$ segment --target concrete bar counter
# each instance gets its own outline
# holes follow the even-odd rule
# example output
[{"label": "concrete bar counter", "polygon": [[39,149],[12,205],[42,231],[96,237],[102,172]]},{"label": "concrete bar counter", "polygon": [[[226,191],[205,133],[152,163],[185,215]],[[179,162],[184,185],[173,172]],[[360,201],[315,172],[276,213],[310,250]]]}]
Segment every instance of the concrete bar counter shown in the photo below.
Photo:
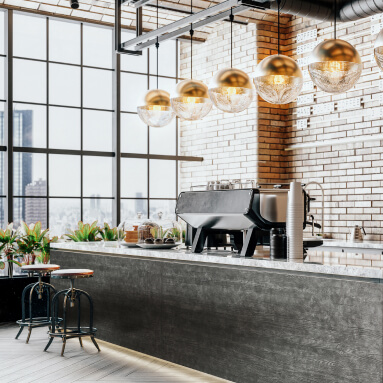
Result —
[{"label": "concrete bar counter", "polygon": [[51,259],[63,268],[89,268],[95,271],[94,279],[79,281],[77,286],[91,293],[95,306],[95,324],[100,339],[236,382],[282,383],[351,383],[381,383],[383,378],[382,368],[383,362],[383,270],[379,268],[368,268],[268,260],[255,257],[247,259],[234,256],[229,252],[216,251],[192,254],[185,250],[150,250],[102,247],[95,245],[68,243],[52,244]]}]

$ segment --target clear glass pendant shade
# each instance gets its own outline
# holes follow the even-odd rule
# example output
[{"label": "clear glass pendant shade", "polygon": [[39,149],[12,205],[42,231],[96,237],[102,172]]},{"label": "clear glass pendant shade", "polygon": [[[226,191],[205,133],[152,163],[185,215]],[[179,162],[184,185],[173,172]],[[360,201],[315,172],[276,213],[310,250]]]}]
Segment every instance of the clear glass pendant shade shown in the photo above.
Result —
[{"label": "clear glass pendant shade", "polygon": [[232,68],[224,69],[216,73],[210,85],[209,92],[210,97],[214,105],[219,109],[225,112],[235,113],[240,112],[248,108],[252,101],[254,96],[254,87],[248,75],[244,72],[240,70]]},{"label": "clear glass pendant shade", "polygon": [[262,60],[258,65],[255,72],[254,83],[257,91],[262,98],[266,101],[273,104],[286,104],[295,100],[300,93],[303,85],[303,75],[297,63],[292,59],[283,55],[272,55]]},{"label": "clear glass pendant shade", "polygon": [[327,40],[317,45],[312,54],[309,66],[309,73],[314,83],[322,90],[326,92],[335,94],[345,92],[353,87],[360,77],[362,70],[362,63],[358,52],[352,45],[345,41],[338,39]]},{"label": "clear glass pendant shade", "polygon": [[173,119],[175,115],[171,107],[168,106],[151,105],[147,106],[138,107],[137,110],[138,114],[142,121],[147,125],[153,127],[163,127],[169,124]]},{"label": "clear glass pendant shade", "polygon": [[375,60],[380,69],[383,70],[383,28],[378,35],[375,42],[374,49],[374,54]]},{"label": "clear glass pendant shade", "polygon": [[163,127],[167,125],[171,122],[175,115],[175,114],[171,107],[170,101],[170,97],[169,93],[163,90],[156,89],[154,90],[149,90],[146,94],[143,102],[143,106],[138,106],[137,111],[139,116],[144,123],[152,127]]},{"label": "clear glass pendant shade", "polygon": [[196,80],[183,80],[177,84],[176,90],[171,99],[171,104],[174,111],[177,116],[185,120],[199,120],[203,118],[211,111],[212,103],[208,94],[208,88],[203,82]]}]

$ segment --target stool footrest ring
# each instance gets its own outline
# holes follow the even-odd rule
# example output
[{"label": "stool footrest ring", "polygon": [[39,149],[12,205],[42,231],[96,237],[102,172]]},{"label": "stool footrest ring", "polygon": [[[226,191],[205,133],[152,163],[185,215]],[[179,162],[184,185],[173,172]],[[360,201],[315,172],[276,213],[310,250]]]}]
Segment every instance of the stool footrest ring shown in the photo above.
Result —
[{"label": "stool footrest ring", "polygon": [[[42,317],[34,317],[31,319],[26,317],[24,321],[21,319],[16,321],[17,324],[21,326],[36,327],[50,326],[52,323],[52,318]],[[63,319],[61,318],[56,318],[56,322],[61,323]]]},{"label": "stool footrest ring", "polygon": [[68,327],[67,326],[65,334],[63,328],[59,327],[57,328],[56,328],[55,332],[49,332],[49,336],[56,337],[63,337],[70,338],[79,337],[90,336],[94,336],[97,331],[97,328],[82,327],[79,329],[76,327]]}]

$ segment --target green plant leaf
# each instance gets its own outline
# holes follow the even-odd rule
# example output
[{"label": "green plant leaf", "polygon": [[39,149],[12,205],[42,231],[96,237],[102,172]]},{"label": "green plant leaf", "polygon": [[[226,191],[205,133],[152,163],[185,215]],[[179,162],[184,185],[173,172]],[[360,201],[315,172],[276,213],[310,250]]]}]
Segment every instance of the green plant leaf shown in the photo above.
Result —
[{"label": "green plant leaf", "polygon": [[13,263],[19,266],[20,267],[23,265],[19,262],[15,260],[8,260],[8,263]]},{"label": "green plant leaf", "polygon": [[36,235],[36,237],[39,237],[41,232],[41,221],[38,221],[35,225],[33,230]]},{"label": "green plant leaf", "polygon": [[23,221],[22,221],[21,225],[22,225],[26,234],[27,236],[30,230],[27,224]]},{"label": "green plant leaf", "polygon": [[75,234],[79,241],[84,241],[85,239],[83,232],[80,230],[75,230]]},{"label": "green plant leaf", "polygon": [[41,242],[43,238],[45,238],[46,235],[49,231],[49,229],[46,229],[42,232],[41,233],[38,238],[38,241]]},{"label": "green plant leaf", "polygon": [[66,236],[76,242],[77,242],[79,241],[75,234],[65,234],[65,236]]}]

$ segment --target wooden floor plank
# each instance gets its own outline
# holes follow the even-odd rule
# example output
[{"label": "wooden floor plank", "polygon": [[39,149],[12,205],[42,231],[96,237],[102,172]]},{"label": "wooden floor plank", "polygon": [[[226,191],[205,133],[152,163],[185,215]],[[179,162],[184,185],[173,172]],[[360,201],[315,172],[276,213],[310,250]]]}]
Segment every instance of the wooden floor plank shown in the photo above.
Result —
[{"label": "wooden floor plank", "polygon": [[83,339],[84,348],[81,348],[77,339],[72,339],[67,342],[64,358],[60,356],[62,343],[60,339],[55,339],[47,352],[42,351],[48,340],[46,328],[37,328],[33,330],[29,344],[25,344],[26,334],[25,329],[19,339],[15,340],[18,327],[12,324],[0,324],[0,359],[1,363],[0,378],[0,383],[68,383],[93,383],[100,382],[107,383],[120,382],[135,383],[223,383],[227,381],[168,362],[105,342],[99,341],[101,352],[99,353],[89,339]]}]

